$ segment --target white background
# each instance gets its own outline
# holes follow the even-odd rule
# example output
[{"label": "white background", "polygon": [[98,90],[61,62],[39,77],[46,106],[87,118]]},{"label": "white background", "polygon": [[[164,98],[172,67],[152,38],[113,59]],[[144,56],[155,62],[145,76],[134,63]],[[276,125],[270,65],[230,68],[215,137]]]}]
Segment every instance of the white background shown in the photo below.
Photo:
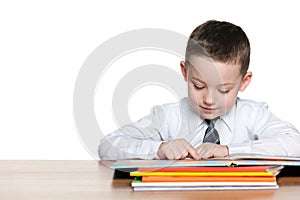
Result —
[{"label": "white background", "polygon": [[[300,38],[299,23],[300,15],[296,1],[228,1],[155,1],[107,1],[103,4],[99,1],[35,1],[14,1],[0,2],[0,159],[94,159],[86,151],[77,132],[73,117],[73,92],[76,78],[84,61],[93,50],[107,40],[120,33],[140,28],[159,28],[168,29],[188,36],[195,27],[209,19],[213,19],[229,21],[242,27],[249,37],[252,48],[250,69],[254,74],[252,82],[248,89],[240,97],[268,102],[270,108],[277,116],[292,123],[300,130],[300,121],[298,117],[300,98],[298,94],[299,80],[299,54]],[[157,86],[142,88],[133,95],[129,105],[129,113],[133,120],[147,114],[150,107],[155,104],[176,99],[169,91]],[[110,110],[100,110],[111,106],[108,98],[104,103],[95,103],[95,110],[99,124],[105,131],[112,131],[115,127],[111,118]],[[148,64],[153,58],[153,63],[162,63],[178,71],[180,58],[170,56],[170,61],[166,63],[167,56],[143,53],[149,59],[144,61],[143,56],[136,56],[136,62],[131,65]],[[95,102],[101,102],[101,97],[105,97],[113,87],[107,87],[95,93]],[[118,76],[110,72],[107,85],[118,82]],[[159,99],[152,97],[151,93],[156,89],[160,91]]]}]

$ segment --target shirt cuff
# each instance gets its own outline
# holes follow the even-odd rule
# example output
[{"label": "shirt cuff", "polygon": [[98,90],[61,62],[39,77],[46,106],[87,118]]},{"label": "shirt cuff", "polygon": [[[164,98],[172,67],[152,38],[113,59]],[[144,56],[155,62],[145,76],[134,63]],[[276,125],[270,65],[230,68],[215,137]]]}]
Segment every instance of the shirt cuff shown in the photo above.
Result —
[{"label": "shirt cuff", "polygon": [[147,156],[142,159],[158,159],[157,153],[160,146],[164,141],[146,141],[143,146],[143,150],[141,151],[145,152],[148,152]]}]

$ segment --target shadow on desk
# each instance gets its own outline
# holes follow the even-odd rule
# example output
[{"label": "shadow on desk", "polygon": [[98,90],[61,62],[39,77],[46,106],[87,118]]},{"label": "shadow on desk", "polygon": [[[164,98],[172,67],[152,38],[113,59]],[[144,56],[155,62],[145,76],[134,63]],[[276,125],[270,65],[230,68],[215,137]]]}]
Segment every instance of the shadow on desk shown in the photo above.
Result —
[{"label": "shadow on desk", "polygon": [[300,177],[300,166],[285,166],[277,176],[278,178],[283,177]]},{"label": "shadow on desk", "polygon": [[122,171],[120,170],[116,170],[118,169],[114,170],[113,180],[114,179],[132,179],[134,178],[130,176],[130,172],[132,171],[136,171],[138,169],[136,168],[131,168],[129,169],[122,169]]}]

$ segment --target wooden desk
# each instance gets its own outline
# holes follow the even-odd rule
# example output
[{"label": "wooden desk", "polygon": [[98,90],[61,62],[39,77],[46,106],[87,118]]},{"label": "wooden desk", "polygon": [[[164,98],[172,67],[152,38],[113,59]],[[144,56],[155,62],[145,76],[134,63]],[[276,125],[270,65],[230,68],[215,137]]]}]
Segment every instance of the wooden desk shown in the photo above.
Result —
[{"label": "wooden desk", "polygon": [[104,165],[95,161],[0,161],[0,199],[6,200],[17,199],[25,200],[44,199],[70,199],[74,200],[79,199],[83,200],[96,199],[114,199],[118,200],[129,199],[148,200],[146,199],[156,200],[160,199],[165,200],[170,199],[174,200],[179,199],[213,199],[224,200],[243,199],[247,200],[254,199],[286,199],[300,199],[300,177],[280,178],[278,180],[280,187],[278,190],[237,191],[183,191],[161,192],[133,192],[130,186],[130,179],[125,179],[113,180],[113,171]]}]

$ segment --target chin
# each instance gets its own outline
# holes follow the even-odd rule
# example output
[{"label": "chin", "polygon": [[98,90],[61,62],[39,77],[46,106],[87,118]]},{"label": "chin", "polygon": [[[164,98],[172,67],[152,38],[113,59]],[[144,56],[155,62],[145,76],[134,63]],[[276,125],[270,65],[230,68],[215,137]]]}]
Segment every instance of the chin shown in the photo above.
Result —
[{"label": "chin", "polygon": [[199,113],[200,115],[203,119],[207,119],[210,120],[215,118],[216,116],[217,118],[217,115],[205,113]]}]

